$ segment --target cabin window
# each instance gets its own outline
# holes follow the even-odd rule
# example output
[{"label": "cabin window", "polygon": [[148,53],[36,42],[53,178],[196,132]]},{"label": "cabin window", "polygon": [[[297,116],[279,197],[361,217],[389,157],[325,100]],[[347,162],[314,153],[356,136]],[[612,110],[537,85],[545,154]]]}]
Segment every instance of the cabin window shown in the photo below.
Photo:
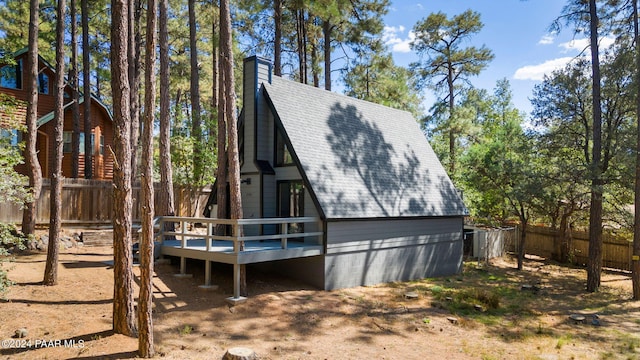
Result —
[{"label": "cabin window", "polygon": [[276,130],[276,160],[275,162],[276,166],[282,166],[293,165],[293,159],[284,138],[279,130]]},{"label": "cabin window", "polygon": [[[304,216],[304,187],[302,181],[282,181],[278,182],[278,213],[280,217],[300,217]],[[290,223],[288,229],[288,233],[299,233],[304,232],[304,223]]]},{"label": "cabin window", "polygon": [[99,155],[104,155],[104,137],[102,134],[100,137],[99,151]]},{"label": "cabin window", "polygon": [[64,131],[63,134],[63,152],[66,153],[71,153],[72,151],[72,132],[68,131]]},{"label": "cabin window", "polygon": [[42,94],[48,94],[50,93],[49,76],[41,72],[38,76],[38,85],[39,93]]},{"label": "cabin window", "polygon": [[14,64],[10,65],[6,65],[0,68],[0,86],[2,87],[14,89],[22,89],[22,58]]},{"label": "cabin window", "polygon": [[0,131],[0,138],[4,139],[8,139],[8,142],[11,146],[16,147],[22,142],[22,132],[15,129],[11,130],[7,129],[3,129],[1,130]]},{"label": "cabin window", "polygon": [[[63,153],[71,153],[73,149],[72,146],[72,137],[73,131],[63,131]],[[85,136],[84,132],[79,133],[79,154],[85,154],[84,142]],[[94,149],[94,136],[95,135],[91,134],[91,149]],[[103,151],[102,146],[103,148],[104,142],[101,135],[101,147],[100,151]]]}]

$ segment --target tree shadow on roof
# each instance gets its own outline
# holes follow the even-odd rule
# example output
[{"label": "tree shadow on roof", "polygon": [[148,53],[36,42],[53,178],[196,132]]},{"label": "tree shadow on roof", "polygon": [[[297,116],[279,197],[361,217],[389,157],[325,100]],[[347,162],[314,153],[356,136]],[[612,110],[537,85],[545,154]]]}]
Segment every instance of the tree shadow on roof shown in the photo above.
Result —
[{"label": "tree shadow on roof", "polygon": [[423,166],[413,150],[409,147],[398,149],[389,141],[381,129],[374,123],[367,120],[355,106],[336,103],[332,106],[331,114],[327,120],[331,133],[327,135],[327,140],[333,149],[336,168],[342,170],[342,175],[348,178],[356,177],[359,181],[349,183],[356,185],[357,197],[352,193],[346,196],[344,192],[334,192],[335,202],[344,212],[356,211],[364,215],[371,214],[387,217],[424,215],[427,205],[427,200],[420,190],[429,186],[430,178],[422,171]]}]

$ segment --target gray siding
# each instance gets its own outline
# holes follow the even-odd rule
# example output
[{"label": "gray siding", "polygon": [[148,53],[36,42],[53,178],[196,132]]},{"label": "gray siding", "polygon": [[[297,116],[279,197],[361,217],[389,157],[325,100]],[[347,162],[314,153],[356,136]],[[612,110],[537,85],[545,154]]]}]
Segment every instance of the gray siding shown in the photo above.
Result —
[{"label": "gray siding", "polygon": [[428,277],[449,275],[457,273],[461,270],[463,250],[462,232],[463,228],[462,218],[435,218],[427,219],[350,221],[332,222],[327,223],[327,254],[325,258],[325,286],[326,290],[395,281],[404,281]]},{"label": "gray siding", "polygon": [[255,61],[247,61],[244,63],[243,74],[244,78],[243,85],[243,100],[244,122],[244,163],[241,171],[246,172],[252,172],[257,171],[253,158],[254,150],[255,118],[255,102],[256,86]]},{"label": "gray siding", "polygon": [[[260,175],[242,175],[242,180],[251,178],[251,184],[247,184],[245,183],[241,184],[241,194],[243,213],[243,217],[249,219],[260,218]],[[258,235],[260,234],[260,230],[258,226],[244,226],[243,229],[245,234],[249,236]]]}]

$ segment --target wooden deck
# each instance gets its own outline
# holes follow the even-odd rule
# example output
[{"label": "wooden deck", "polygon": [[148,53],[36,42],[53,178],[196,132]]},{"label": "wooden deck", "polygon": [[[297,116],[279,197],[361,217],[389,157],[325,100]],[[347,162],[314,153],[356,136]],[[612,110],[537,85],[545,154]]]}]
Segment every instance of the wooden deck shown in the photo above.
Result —
[{"label": "wooden deck", "polygon": [[[318,229],[323,229],[319,219],[311,217],[286,218],[242,219],[235,220],[223,219],[172,217],[160,217],[155,220],[158,231],[156,238],[160,243],[160,251],[161,255],[175,256],[181,258],[180,275],[186,275],[186,259],[196,259],[205,261],[205,286],[211,286],[211,262],[218,262],[234,265],[234,297],[227,299],[233,303],[245,300],[239,295],[240,279],[239,269],[240,265],[296,258],[324,255],[324,231],[308,231],[300,233],[288,233],[289,225],[306,223],[311,225],[316,224]],[[262,227],[270,225],[278,234],[266,235],[237,236],[243,233],[242,227]],[[214,235],[214,230],[217,225],[231,226],[233,235],[229,236]],[[200,233],[194,230],[192,225],[197,223],[206,226],[206,233]],[[164,231],[166,223],[173,223],[179,231]]]},{"label": "wooden deck", "polygon": [[186,247],[182,247],[182,240],[166,240],[162,243],[161,250],[163,255],[175,256],[231,264],[249,264],[270,261],[304,257],[322,255],[323,253],[323,246],[314,244],[306,244],[302,242],[289,241],[286,249],[282,249],[281,241],[271,240],[253,241],[245,243],[245,247],[243,251],[235,252],[233,241],[212,241],[208,250],[205,239],[187,239]]}]

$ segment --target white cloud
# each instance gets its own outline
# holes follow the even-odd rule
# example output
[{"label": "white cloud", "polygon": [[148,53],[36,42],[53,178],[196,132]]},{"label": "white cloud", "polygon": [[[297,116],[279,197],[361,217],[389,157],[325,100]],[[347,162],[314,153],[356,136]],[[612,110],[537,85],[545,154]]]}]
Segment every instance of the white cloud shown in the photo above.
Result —
[{"label": "white cloud", "polygon": [[543,63],[535,65],[530,65],[524,66],[516,70],[514,75],[514,79],[519,80],[528,80],[541,81],[544,79],[544,75],[549,75],[555,70],[562,69],[567,63],[576,58],[572,57],[562,57],[543,62]]},{"label": "white cloud", "polygon": [[546,45],[553,44],[555,36],[549,34],[544,36],[539,40],[538,44],[542,45]]},{"label": "white cloud", "polygon": [[[581,39],[575,39],[568,42],[563,43],[559,44],[559,47],[562,48],[564,53],[566,53],[571,51],[575,51],[580,52],[584,51],[588,48],[590,44],[590,40],[587,38],[583,38]],[[616,38],[610,37],[604,37],[599,39],[599,45],[600,49],[605,49],[609,47],[614,44]]]},{"label": "white cloud", "polygon": [[389,47],[390,45],[392,51],[395,52],[407,53],[411,51],[410,46],[411,41],[415,40],[415,34],[413,31],[409,31],[406,38],[402,38],[406,28],[401,25],[396,27],[392,26],[385,26],[383,34],[383,40]]},{"label": "white cloud", "polygon": [[[543,81],[545,75],[550,75],[553,71],[561,69],[567,65],[568,63],[576,58],[575,56],[566,56],[548,60],[540,64],[532,65],[528,65],[518,68],[513,75],[514,79],[519,80],[524,80]],[[588,45],[589,47],[589,38],[576,39],[557,45],[562,49],[561,53],[582,53],[581,56],[589,56]],[[604,37],[600,39],[600,49],[605,49],[611,46],[615,42],[615,38],[609,37]],[[551,36],[544,36],[539,42],[539,44],[549,44],[553,42]]]}]

